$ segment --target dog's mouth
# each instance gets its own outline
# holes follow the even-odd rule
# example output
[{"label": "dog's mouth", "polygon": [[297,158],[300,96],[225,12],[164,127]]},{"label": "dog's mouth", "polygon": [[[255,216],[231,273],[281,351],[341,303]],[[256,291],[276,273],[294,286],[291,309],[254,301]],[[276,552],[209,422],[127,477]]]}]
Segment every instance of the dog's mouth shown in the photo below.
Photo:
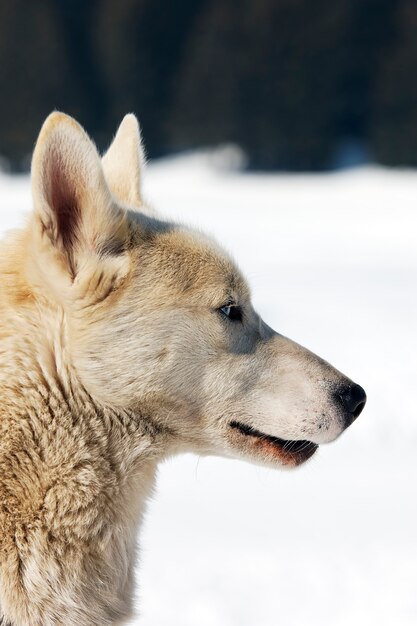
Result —
[{"label": "dog's mouth", "polygon": [[274,455],[276,457],[278,456],[281,462],[286,465],[298,466],[309,459],[318,449],[318,445],[312,442],[305,440],[286,440],[263,433],[249,426],[236,421],[231,421],[230,427],[249,439],[258,449],[261,452]]}]

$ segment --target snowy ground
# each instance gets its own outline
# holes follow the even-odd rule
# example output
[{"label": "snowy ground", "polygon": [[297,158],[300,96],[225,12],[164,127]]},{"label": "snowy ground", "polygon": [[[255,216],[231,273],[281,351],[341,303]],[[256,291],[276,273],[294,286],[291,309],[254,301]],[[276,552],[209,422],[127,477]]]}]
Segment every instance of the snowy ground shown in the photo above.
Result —
[{"label": "snowy ground", "polygon": [[[276,472],[235,461],[188,456],[171,460],[160,469],[158,494],[150,505],[141,540],[141,564],[138,575],[140,626],[412,626],[417,623],[417,462],[416,458],[417,428],[417,174],[368,169],[321,176],[291,176],[241,175],[219,171],[206,155],[159,162],[150,167],[146,179],[147,195],[162,212],[211,231],[232,252],[252,284],[255,304],[270,325],[314,350],[365,387],[369,403],[360,419],[336,443],[322,448],[310,464],[295,472]],[[29,180],[0,178],[0,230],[18,223],[24,210],[30,207]]]}]

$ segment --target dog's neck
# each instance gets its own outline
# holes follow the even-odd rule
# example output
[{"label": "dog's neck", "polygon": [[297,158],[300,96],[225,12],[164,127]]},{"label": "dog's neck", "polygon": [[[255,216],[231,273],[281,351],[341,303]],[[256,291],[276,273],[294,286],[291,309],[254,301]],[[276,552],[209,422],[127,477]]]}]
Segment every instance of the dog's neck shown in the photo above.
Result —
[{"label": "dog's neck", "polygon": [[[74,567],[81,570],[73,579],[86,587],[82,593],[74,588],[74,595],[86,598],[86,612],[90,611],[97,623],[108,623],[108,614],[118,605],[120,617],[129,614],[132,576],[137,530],[144,511],[145,503],[154,483],[157,462],[166,454],[166,437],[142,409],[117,409],[100,404],[84,389],[69,361],[65,335],[65,314],[57,308],[32,302],[12,258],[6,263],[0,264],[0,281],[4,296],[0,303],[0,458],[2,472],[0,488],[0,553],[16,555],[16,536],[24,537],[24,548],[19,555],[30,586],[42,585],[42,579],[58,576],[54,559],[59,562],[59,551],[70,545],[75,552]],[[25,586],[17,569],[15,579],[9,574],[7,588],[3,588],[0,565],[0,590],[5,613],[7,602],[15,606],[17,590]],[[90,559],[89,568],[98,575],[86,581],[83,560]],[[32,547],[28,527],[38,527],[37,545]],[[38,615],[26,615],[22,622],[36,624],[42,620]],[[14,569],[4,556],[3,562],[10,572]],[[26,559],[30,559],[30,570],[26,570]],[[101,600],[105,595],[108,606]],[[117,579],[111,574],[117,570]]]},{"label": "dog's neck", "polygon": [[[2,365],[0,369],[0,404],[3,414],[7,413],[10,419],[31,421],[31,431],[34,439],[36,435],[36,422],[39,421],[39,438],[49,432],[52,441],[54,431],[58,429],[79,444],[79,448],[92,445],[97,446],[101,458],[107,460],[115,471],[120,465],[125,470],[139,459],[146,462],[150,456],[155,459],[166,454],[158,442],[161,431],[143,405],[132,408],[117,408],[102,403],[85,389],[72,364],[67,336],[66,319],[63,309],[47,300],[35,301],[19,275],[19,268],[8,262],[8,268],[0,263],[0,284],[3,288],[3,297],[0,303],[0,354]],[[113,456],[112,441],[116,437],[117,443]],[[8,282],[14,285],[9,294],[7,288]]]}]

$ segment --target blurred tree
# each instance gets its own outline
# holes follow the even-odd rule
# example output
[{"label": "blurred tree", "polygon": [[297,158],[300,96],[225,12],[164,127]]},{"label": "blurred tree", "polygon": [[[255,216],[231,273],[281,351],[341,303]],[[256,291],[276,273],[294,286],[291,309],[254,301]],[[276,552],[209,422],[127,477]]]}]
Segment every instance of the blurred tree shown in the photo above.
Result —
[{"label": "blurred tree", "polygon": [[8,156],[15,170],[28,165],[24,160],[30,153],[37,133],[46,113],[51,109],[59,106],[57,95],[67,92],[69,67],[67,54],[62,44],[63,33],[54,16],[54,0],[44,0],[39,3],[29,3],[22,0],[1,0],[0,5],[0,85],[1,89],[0,108],[0,154]]},{"label": "blurred tree", "polygon": [[320,169],[330,167],[337,145],[346,137],[364,139],[369,121],[370,93],[376,53],[387,30],[386,24],[393,6],[392,0],[318,0],[312,3],[307,0],[244,0],[239,3],[229,0],[211,0],[190,38],[184,64],[178,78],[178,92],[172,127],[173,147],[180,147],[225,141],[236,141],[248,151],[251,166],[257,168],[281,168],[299,170]]},{"label": "blurred tree", "polygon": [[375,75],[380,61],[381,51],[389,47],[395,34],[393,26],[393,17],[398,3],[392,0],[349,0],[350,10],[343,37],[339,42],[341,70],[339,74],[339,84],[338,88],[339,102],[339,115],[340,123],[338,131],[341,135],[349,138],[354,137],[367,140],[370,117],[373,113],[373,91]]},{"label": "blurred tree", "polygon": [[89,132],[99,137],[105,128],[110,96],[103,73],[103,63],[93,44],[93,35],[95,31],[97,22],[97,13],[100,13],[102,0],[59,0],[54,3],[54,16],[62,36],[62,44],[69,67],[68,83],[70,88],[62,94],[63,107],[66,111],[71,112],[88,127]]},{"label": "blurred tree", "polygon": [[108,112],[108,126],[114,130],[124,114],[129,111],[135,111],[139,117],[145,133],[146,144],[152,155],[161,155],[168,150],[166,120],[171,104],[174,85],[173,81],[187,35],[204,0],[183,0],[177,4],[169,0],[123,0],[116,3],[112,0],[103,0],[98,7],[96,15],[95,46],[109,93]]},{"label": "blurred tree", "polygon": [[248,154],[250,168],[266,169],[319,170],[343,161],[341,146],[367,144],[380,161],[391,164],[417,164],[417,90],[415,76],[417,65],[417,10],[414,0],[240,0],[183,0],[178,4],[167,0],[44,0],[32,4],[19,0],[0,0],[0,154],[8,157],[17,170],[30,152],[42,120],[52,108],[61,108],[81,120],[103,148],[126,111],[135,110],[143,126],[149,155],[158,156],[167,152],[230,141],[240,144]]},{"label": "blurred tree", "polygon": [[417,166],[417,3],[413,0],[405,0],[395,7],[395,15],[392,23],[395,30],[395,38],[381,50],[381,56],[374,83],[373,102],[373,114],[370,120],[369,137],[370,144],[378,161],[384,164],[394,166]]}]

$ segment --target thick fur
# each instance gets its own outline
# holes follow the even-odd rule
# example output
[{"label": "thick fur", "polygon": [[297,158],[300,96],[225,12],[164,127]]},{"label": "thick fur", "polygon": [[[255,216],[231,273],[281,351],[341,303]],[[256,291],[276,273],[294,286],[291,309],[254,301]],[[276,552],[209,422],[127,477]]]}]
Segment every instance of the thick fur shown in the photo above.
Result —
[{"label": "thick fur", "polygon": [[[147,497],[152,491],[157,463],[168,455],[186,450],[237,457],[277,466],[294,466],[304,460],[270,438],[326,443],[335,439],[347,425],[336,391],[351,382],[324,361],[267,327],[252,307],[247,283],[228,256],[211,240],[187,228],[157,218],[143,200],[141,182],[144,161],[138,124],[133,115],[127,115],[102,162],[91,140],[72,118],[55,112],[45,121],[35,149],[32,168],[34,210],[24,228],[7,236],[0,249],[0,623],[21,626],[107,626],[125,623],[131,614],[135,541]],[[242,321],[230,321],[220,309],[231,303],[240,306]],[[247,433],[231,426],[233,420],[248,427]]]}]

